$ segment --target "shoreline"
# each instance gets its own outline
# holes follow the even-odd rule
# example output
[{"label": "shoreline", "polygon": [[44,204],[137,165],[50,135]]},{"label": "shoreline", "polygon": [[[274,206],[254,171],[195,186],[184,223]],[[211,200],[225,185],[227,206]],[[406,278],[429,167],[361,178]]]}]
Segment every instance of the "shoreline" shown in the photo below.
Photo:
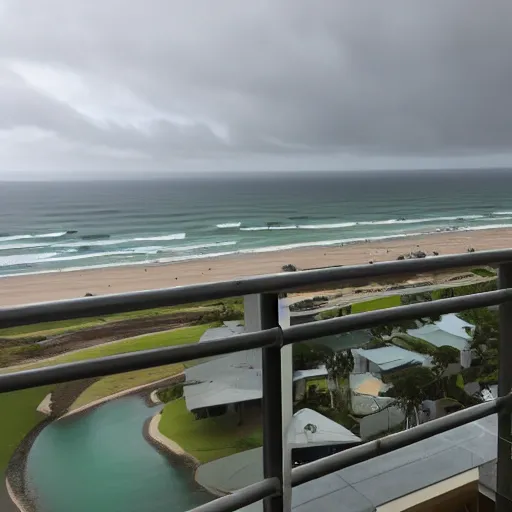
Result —
[{"label": "shoreline", "polygon": [[174,457],[176,457],[193,467],[194,471],[201,464],[199,460],[187,452],[179,445],[171,439],[161,434],[158,427],[161,419],[161,413],[160,411],[150,419],[144,426],[144,432],[145,436],[151,444],[157,445],[158,448],[163,450]]},{"label": "shoreline", "polygon": [[456,231],[356,243],[339,246],[334,245],[287,249],[278,251],[220,256],[162,264],[132,265],[1,277],[0,306],[7,306],[84,297],[88,293],[99,295],[130,292],[252,277],[257,275],[279,273],[283,265],[292,264],[300,269],[359,264],[396,260],[399,255],[420,249],[430,255],[435,251],[442,255],[465,253],[471,247],[478,251],[493,249],[506,249],[512,247],[512,228],[502,228],[476,231]]}]

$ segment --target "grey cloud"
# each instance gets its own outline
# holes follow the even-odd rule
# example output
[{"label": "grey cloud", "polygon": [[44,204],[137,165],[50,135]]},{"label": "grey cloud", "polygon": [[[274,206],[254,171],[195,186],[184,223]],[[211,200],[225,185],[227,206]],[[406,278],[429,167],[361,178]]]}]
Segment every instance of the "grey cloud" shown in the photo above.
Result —
[{"label": "grey cloud", "polygon": [[[100,3],[81,0],[6,0],[0,19],[0,130],[32,125],[81,146],[81,159],[90,146],[92,166],[111,165],[124,150],[146,156],[143,165],[160,169],[186,168],[189,162],[202,162],[205,168],[216,169],[231,159],[243,168],[254,159],[280,168],[306,157],[312,169],[327,157],[355,156],[360,159],[427,158],[473,154],[479,156],[512,153],[512,62],[510,57],[512,4],[509,0],[435,0],[345,1],[269,0],[254,2],[196,0],[192,2],[163,0],[139,1],[104,0]],[[3,80],[12,61],[34,62],[50,66],[66,66],[82,77],[122,86],[163,115],[146,131],[122,123],[99,126],[68,104],[46,95],[16,77]],[[172,122],[173,115],[191,119],[187,125]],[[216,134],[213,124],[229,135],[227,139]],[[98,147],[111,148],[102,161]],[[127,166],[125,159],[119,159],[119,166]]]}]

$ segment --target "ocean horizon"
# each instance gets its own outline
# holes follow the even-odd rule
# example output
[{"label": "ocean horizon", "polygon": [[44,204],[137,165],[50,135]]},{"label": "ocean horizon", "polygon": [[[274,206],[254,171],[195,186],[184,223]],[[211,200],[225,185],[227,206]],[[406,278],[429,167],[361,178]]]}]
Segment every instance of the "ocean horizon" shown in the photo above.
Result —
[{"label": "ocean horizon", "polygon": [[141,264],[167,263],[234,254],[259,253],[305,247],[330,246],[407,237],[447,231],[472,231],[512,227],[512,170],[480,169],[451,171],[303,173],[244,175],[210,175],[165,180],[74,182],[4,182],[0,184],[0,276]]}]

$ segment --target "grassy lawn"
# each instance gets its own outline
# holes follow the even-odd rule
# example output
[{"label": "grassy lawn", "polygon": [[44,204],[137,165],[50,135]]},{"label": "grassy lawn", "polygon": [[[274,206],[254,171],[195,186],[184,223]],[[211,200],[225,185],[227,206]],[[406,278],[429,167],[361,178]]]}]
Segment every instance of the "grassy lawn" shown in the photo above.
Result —
[{"label": "grassy lawn", "polygon": [[186,312],[208,311],[213,310],[223,305],[239,311],[243,311],[243,300],[239,298],[220,300],[193,304],[151,309],[110,315],[98,317],[93,317],[41,323],[37,324],[3,329],[0,329],[0,337],[20,337],[32,335],[47,336],[59,334],[96,326],[111,322],[139,318],[153,317],[175,313]]},{"label": "grassy lawn", "polygon": [[35,410],[46,395],[52,391],[53,386],[42,387],[0,394],[0,410],[2,410],[0,424],[0,472],[5,469],[15,449],[26,435],[39,423],[46,417]]},{"label": "grassy lawn", "polygon": [[88,387],[77,399],[72,405],[70,411],[94,401],[128,389],[153,382],[181,373],[184,369],[184,364],[173,364],[160,367],[136,371],[105,377]]},{"label": "grassy lawn", "polygon": [[490,269],[486,268],[476,268],[471,270],[472,273],[481,277],[494,277],[497,275],[496,272]]},{"label": "grassy lawn", "polygon": [[[196,326],[186,327],[175,329],[171,331],[145,335],[138,337],[89,348],[68,354],[58,356],[48,361],[37,363],[32,363],[16,368],[16,371],[36,368],[53,365],[80,361],[142,350],[159,348],[169,346],[193,343],[197,342],[205,331],[213,325],[205,324]],[[6,367],[4,373],[13,371]]]},{"label": "grassy lawn", "polygon": [[259,422],[246,420],[243,425],[237,427],[238,415],[224,415],[219,417],[196,420],[193,414],[186,409],[184,398],[167,403],[163,410],[159,428],[162,433],[177,443],[187,452],[203,463],[256,447],[261,446],[262,442],[262,430]]},{"label": "grassy lawn", "polygon": [[381,297],[363,302],[356,303],[352,304],[352,313],[358,313],[377,310],[390,308],[401,305],[401,300],[399,295],[389,296]]},{"label": "grassy lawn", "polygon": [[[147,349],[184,344],[196,343],[202,335],[212,325],[201,325],[176,329],[170,332],[147,335],[135,339],[118,342],[111,345],[95,347],[72,354],[61,356],[50,363],[54,364],[75,361]],[[71,410],[75,409],[98,399],[138,386],[156,381],[182,372],[186,364],[180,363],[104,377],[87,388],[72,405]]]}]

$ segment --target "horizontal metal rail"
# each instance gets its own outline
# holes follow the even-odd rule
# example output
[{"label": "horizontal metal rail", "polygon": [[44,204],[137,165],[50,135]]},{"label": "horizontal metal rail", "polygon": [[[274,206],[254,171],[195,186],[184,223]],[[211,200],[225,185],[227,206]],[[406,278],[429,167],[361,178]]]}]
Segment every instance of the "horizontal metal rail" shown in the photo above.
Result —
[{"label": "horizontal metal rail", "polygon": [[512,288],[494,291],[427,302],[401,306],[361,313],[352,314],[327,320],[297,325],[283,330],[283,344],[288,344],[361,329],[374,327],[386,323],[391,324],[395,322],[464,311],[470,309],[492,306],[501,304],[512,300]]},{"label": "horizontal metal rail", "polygon": [[259,293],[291,291],[311,286],[332,283],[340,283],[360,279],[407,275],[446,269],[465,268],[481,265],[494,265],[512,260],[512,250],[508,249],[398,261],[293,272],[247,278],[240,280],[225,281],[164,289],[84,298],[3,308],[0,308],[0,328],[99,315],[104,315],[211,300]]},{"label": "horizontal metal rail", "polygon": [[485,417],[495,413],[504,408],[510,408],[512,404],[512,395],[508,395],[492,401],[470,407],[441,418],[424,423],[416,427],[372,441],[336,454],[309,463],[292,470],[292,485],[297,486],[339,470],[393,451]]},{"label": "horizontal metal rail", "polygon": [[138,370],[207,357],[274,345],[284,345],[350,331],[402,320],[461,311],[473,308],[495,305],[512,300],[512,289],[507,289],[465,296],[362,313],[290,327],[285,329],[275,328],[232,336],[205,343],[146,350],[36,369],[16,372],[0,375],[0,392],[4,392],[88,378],[92,378]]},{"label": "horizontal metal rail", "polygon": [[473,308],[490,306],[512,300],[512,288],[465,296],[362,313],[290,327],[285,329],[275,328],[232,336],[205,343],[146,350],[36,369],[16,372],[0,375],[0,392],[4,392],[88,378],[92,378],[138,370],[207,357],[274,345],[284,345],[350,331],[402,320],[461,311]]},{"label": "horizontal metal rail", "polygon": [[280,493],[280,483],[279,478],[269,478],[243,488],[231,494],[222,497],[193,509],[193,512],[232,512],[263,499]]},{"label": "horizontal metal rail", "polygon": [[242,334],[209,342],[191,345],[185,345],[138,351],[82,361],[11,373],[0,375],[0,393],[89,378],[99,377],[155,367],[241,351],[275,345],[281,346],[281,331],[278,327],[262,331]]}]

